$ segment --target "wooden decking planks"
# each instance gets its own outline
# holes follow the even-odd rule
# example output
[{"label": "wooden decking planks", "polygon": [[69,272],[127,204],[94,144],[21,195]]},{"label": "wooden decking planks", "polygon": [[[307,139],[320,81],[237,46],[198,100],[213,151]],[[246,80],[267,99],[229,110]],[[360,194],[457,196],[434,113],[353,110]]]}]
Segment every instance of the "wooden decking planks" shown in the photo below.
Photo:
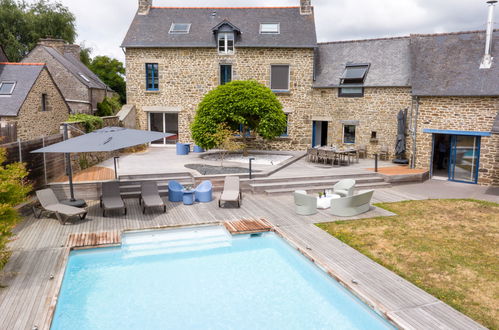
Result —
[{"label": "wooden decking planks", "polygon": [[247,234],[265,232],[272,230],[272,226],[267,220],[263,219],[244,219],[240,220],[234,221],[229,221],[223,222],[228,231],[232,234]]},{"label": "wooden decking planks", "polygon": [[[112,180],[115,178],[115,174],[113,170],[109,168],[105,167],[98,166],[94,166],[87,169],[81,171],[73,175],[73,182],[80,182],[99,181]],[[65,174],[52,181],[55,182],[67,182],[68,178]]]},{"label": "wooden decking planks", "polygon": [[[268,227],[273,227],[333,275],[352,288],[355,293],[406,328],[435,328],[478,329],[480,325],[351,248],[319,229],[314,223],[335,220],[333,216],[322,210],[312,216],[301,216],[294,213],[292,196],[272,196],[246,195],[241,208],[219,208],[216,201],[209,203],[199,203],[189,206],[178,203],[166,202],[167,212],[148,213],[143,215],[136,199],[125,199],[129,212],[127,216],[115,212],[104,218],[97,202],[90,202],[89,213],[84,221],[76,220],[62,227],[56,219],[27,217],[15,230],[16,239],[9,244],[14,254],[4,270],[14,275],[1,283],[7,287],[0,290],[0,329],[31,329],[36,324],[41,330],[49,327],[51,302],[59,290],[55,280],[49,280],[50,273],[57,277],[63,274],[69,248],[84,244],[95,245],[120,243],[117,239],[122,231],[173,226],[228,222],[235,223],[239,220],[266,219]],[[401,195],[393,189],[376,190],[375,197],[377,201],[393,201],[414,198],[408,195]],[[358,284],[352,284],[353,278]]]},{"label": "wooden decking planks", "polygon": [[85,233],[74,233],[69,235],[66,245],[66,247],[72,248],[77,247],[86,247],[91,246],[110,245],[117,244],[121,243],[121,234],[117,231],[113,231],[111,232]]}]

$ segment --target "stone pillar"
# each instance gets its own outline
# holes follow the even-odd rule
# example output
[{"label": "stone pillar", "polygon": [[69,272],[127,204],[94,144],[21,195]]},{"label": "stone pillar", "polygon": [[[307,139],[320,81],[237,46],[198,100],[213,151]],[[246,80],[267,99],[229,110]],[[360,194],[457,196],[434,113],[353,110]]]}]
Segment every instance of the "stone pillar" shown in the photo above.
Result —
[{"label": "stone pillar", "polygon": [[79,60],[80,60],[80,55],[81,49],[79,45],[75,44],[65,44],[63,50],[64,48],[64,53],[68,53],[72,55]]},{"label": "stone pillar", "polygon": [[300,0],[300,14],[303,15],[311,15],[312,13],[312,9],[311,0]]},{"label": "stone pillar", "polygon": [[45,38],[39,40],[38,44],[43,46],[50,47],[56,49],[59,53],[63,54],[64,52],[64,48],[66,44],[66,41],[62,39]]},{"label": "stone pillar", "polygon": [[152,0],[138,0],[138,14],[141,15],[147,15],[152,5]]}]

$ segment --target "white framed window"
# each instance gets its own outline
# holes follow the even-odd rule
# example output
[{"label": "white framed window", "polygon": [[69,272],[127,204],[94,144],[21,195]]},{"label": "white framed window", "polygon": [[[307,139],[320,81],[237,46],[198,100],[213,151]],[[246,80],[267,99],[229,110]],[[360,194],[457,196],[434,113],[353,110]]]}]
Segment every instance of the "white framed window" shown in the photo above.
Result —
[{"label": "white framed window", "polygon": [[271,75],[270,80],[271,90],[275,92],[288,92],[290,88],[290,65],[271,65]]},{"label": "white framed window", "polygon": [[172,23],[172,24],[169,31],[170,34],[188,34],[190,31],[191,24],[189,23]]},{"label": "white framed window", "polygon": [[4,81],[0,82],[0,95],[11,95],[15,87],[16,83],[17,82],[11,81]]},{"label": "white framed window", "polygon": [[260,23],[260,34],[279,34],[280,32],[280,23]]},{"label": "white framed window", "polygon": [[84,74],[80,73],[79,72],[79,76],[87,82],[91,82],[90,81]]},{"label": "white framed window", "polygon": [[219,54],[230,55],[230,54],[234,54],[234,33],[232,32],[220,32],[218,35],[218,50]]}]

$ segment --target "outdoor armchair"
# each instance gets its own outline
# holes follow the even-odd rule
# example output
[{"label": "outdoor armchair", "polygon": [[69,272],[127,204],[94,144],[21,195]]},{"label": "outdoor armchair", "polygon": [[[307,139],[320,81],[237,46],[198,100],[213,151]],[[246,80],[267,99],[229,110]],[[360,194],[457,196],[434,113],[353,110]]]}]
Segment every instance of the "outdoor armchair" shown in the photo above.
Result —
[{"label": "outdoor armchair", "polygon": [[34,207],[33,212],[38,219],[43,211],[46,211],[55,214],[58,220],[64,225],[68,218],[78,215],[81,220],[85,219],[87,214],[87,210],[83,208],[79,208],[67,205],[60,203],[52,189],[44,189],[35,192],[43,210],[37,215]]},{"label": "outdoor armchair", "polygon": [[154,181],[148,181],[141,184],[141,193],[139,199],[139,204],[142,205],[143,210],[143,214],[145,214],[146,208],[157,207],[162,207],[164,212],[166,212],[166,206],[159,194],[157,183]]},{"label": "outdoor armchair", "polygon": [[199,202],[211,202],[212,200],[212,193],[213,189],[211,181],[207,180],[205,180],[198,185],[195,190],[195,200]]},{"label": "outdoor armchair", "polygon": [[356,182],[354,179],[344,179],[342,180],[341,180],[333,186],[333,193],[341,196],[344,197],[352,196],[353,195],[354,189]]},{"label": "outdoor armchair", "polygon": [[370,207],[370,202],[373,196],[374,190],[369,190],[357,195],[336,199],[332,199],[331,202],[330,213],[337,216],[355,216],[369,211]]},{"label": "outdoor armchair", "polygon": [[222,202],[237,202],[238,208],[241,205],[242,195],[240,187],[240,180],[238,176],[229,176],[225,178],[223,191],[220,197],[219,202],[219,207],[222,207]]},{"label": "outdoor armchair", "polygon": [[294,191],[294,196],[295,210],[297,214],[304,215],[312,215],[317,213],[317,197],[310,195],[306,195],[306,191],[300,190]]},{"label": "outdoor armchair", "polygon": [[179,182],[175,180],[172,180],[168,182],[168,198],[170,202],[181,202],[183,199],[183,195],[182,191],[184,188]]},{"label": "outdoor armchair", "polygon": [[100,199],[100,205],[103,210],[103,217],[107,216],[106,215],[106,211],[111,210],[123,209],[126,216],[127,212],[127,208],[121,196],[119,182],[115,181],[111,182],[102,182],[102,193]]}]

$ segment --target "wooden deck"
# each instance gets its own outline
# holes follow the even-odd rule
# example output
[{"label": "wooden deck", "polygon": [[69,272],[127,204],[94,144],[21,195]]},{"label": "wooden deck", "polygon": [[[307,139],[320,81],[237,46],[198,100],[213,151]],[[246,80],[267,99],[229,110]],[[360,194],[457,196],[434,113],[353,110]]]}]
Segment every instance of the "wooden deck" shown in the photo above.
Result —
[{"label": "wooden deck", "polygon": [[[427,172],[427,170],[423,169],[411,169],[408,165],[406,166],[401,166],[379,167],[377,172],[386,175],[404,175],[417,174],[421,174]],[[374,173],[375,169],[373,168],[369,168],[366,170],[373,171]]]},{"label": "wooden deck", "polygon": [[[98,166],[94,166],[87,169],[81,171],[73,175],[73,182],[85,182],[100,181],[115,180],[115,174],[113,170],[109,168],[105,167]],[[63,175],[52,181],[55,182],[68,182],[68,176]]]},{"label": "wooden deck", "polygon": [[255,233],[266,232],[272,230],[272,226],[267,220],[263,219],[243,219],[236,221],[226,221],[224,224],[226,228],[232,235],[243,234],[250,234]]},{"label": "wooden deck", "polygon": [[[330,221],[337,219],[322,210],[312,216],[299,216],[294,213],[292,196],[282,196],[274,197],[245,195],[242,207],[238,209],[219,209],[216,201],[188,206],[178,203],[167,203],[167,212],[143,215],[136,199],[125,200],[129,211],[126,217],[116,212],[103,219],[97,202],[91,202],[87,219],[63,226],[55,219],[29,217],[15,229],[16,236],[11,243],[13,254],[0,279],[1,284],[7,286],[0,290],[0,329],[32,329],[35,325],[41,330],[50,326],[51,313],[60,284],[59,280],[63,275],[69,247],[84,244],[105,244],[117,242],[123,230],[130,230],[185,225],[216,223],[246,219],[267,219],[285,238],[315,261],[367,303],[402,327],[409,329],[477,329],[483,327],[432,296],[319,229],[314,223]],[[376,191],[374,201],[394,201],[419,198],[409,195],[399,195],[389,189]],[[378,209],[373,209],[363,216],[368,217],[391,214]]]}]

